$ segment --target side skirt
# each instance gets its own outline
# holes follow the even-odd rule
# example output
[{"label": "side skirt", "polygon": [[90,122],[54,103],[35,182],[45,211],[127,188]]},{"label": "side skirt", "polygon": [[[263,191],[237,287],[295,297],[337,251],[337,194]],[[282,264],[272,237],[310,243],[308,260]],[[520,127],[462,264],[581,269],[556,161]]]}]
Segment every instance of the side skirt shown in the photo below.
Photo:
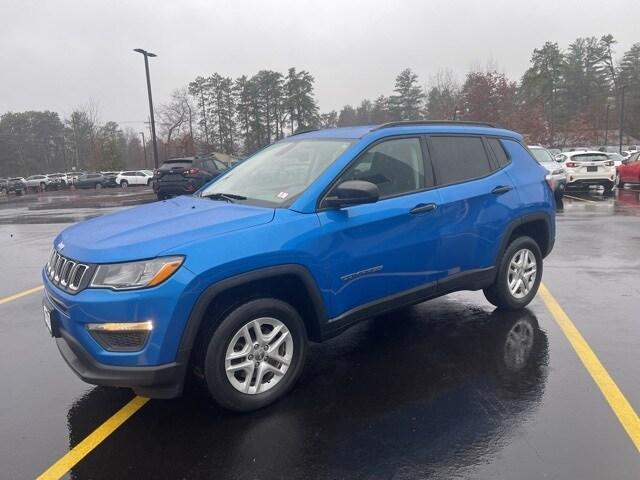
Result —
[{"label": "side skirt", "polygon": [[480,290],[492,284],[495,280],[496,268],[492,267],[472,270],[455,274],[443,279],[374,301],[354,308],[337,317],[328,320],[321,332],[322,341],[334,337],[355,324],[361,321],[405,307],[413,305],[457,291],[466,290]]}]

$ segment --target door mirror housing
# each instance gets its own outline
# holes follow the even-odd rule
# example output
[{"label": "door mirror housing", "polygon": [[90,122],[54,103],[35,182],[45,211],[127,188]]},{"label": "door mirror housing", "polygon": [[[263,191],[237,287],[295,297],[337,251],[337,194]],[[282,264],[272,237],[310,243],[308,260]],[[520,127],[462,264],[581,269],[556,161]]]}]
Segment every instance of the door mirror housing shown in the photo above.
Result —
[{"label": "door mirror housing", "polygon": [[323,203],[325,207],[338,209],[350,206],[378,202],[380,194],[378,187],[373,183],[366,181],[352,180],[354,181],[346,181],[339,184],[330,191]]}]

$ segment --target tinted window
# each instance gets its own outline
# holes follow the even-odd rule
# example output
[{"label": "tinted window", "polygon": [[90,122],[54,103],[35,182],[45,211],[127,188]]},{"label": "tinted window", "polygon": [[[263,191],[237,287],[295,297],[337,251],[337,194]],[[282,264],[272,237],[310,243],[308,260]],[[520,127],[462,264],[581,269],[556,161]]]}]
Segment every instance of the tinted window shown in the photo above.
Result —
[{"label": "tinted window", "polygon": [[192,160],[180,159],[182,160],[174,161],[168,161],[164,163],[164,164],[160,166],[160,170],[164,171],[168,171],[172,169],[172,168],[181,167],[185,169],[187,169],[191,168],[193,162]]},{"label": "tinted window", "polygon": [[449,184],[484,176],[491,172],[492,168],[482,142],[481,138],[453,136],[450,137],[440,136],[431,137],[432,155],[437,166],[439,184]]},{"label": "tinted window", "polygon": [[356,161],[341,178],[340,182],[350,180],[361,180],[368,181],[377,185],[380,191],[380,198],[393,196],[425,188],[424,169],[420,140],[416,138],[392,139],[375,145]]},{"label": "tinted window", "polygon": [[597,154],[580,154],[571,156],[570,159],[571,161],[580,162],[588,162],[603,161],[607,161],[609,157],[605,154]]},{"label": "tinted window", "polygon": [[[500,140],[496,138],[488,138],[487,140],[490,147],[498,163],[499,168],[503,167],[509,163],[509,159]],[[547,153],[550,161],[553,158]]]}]

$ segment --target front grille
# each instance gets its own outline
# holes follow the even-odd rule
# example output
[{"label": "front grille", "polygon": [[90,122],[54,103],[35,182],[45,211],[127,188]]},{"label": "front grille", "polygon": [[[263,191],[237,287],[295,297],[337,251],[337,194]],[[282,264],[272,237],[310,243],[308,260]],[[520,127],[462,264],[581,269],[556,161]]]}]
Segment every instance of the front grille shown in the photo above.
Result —
[{"label": "front grille", "polygon": [[89,265],[80,263],[63,256],[54,249],[45,267],[45,271],[48,278],[57,286],[61,289],[71,293],[76,293],[85,286],[87,274],[90,268]]}]

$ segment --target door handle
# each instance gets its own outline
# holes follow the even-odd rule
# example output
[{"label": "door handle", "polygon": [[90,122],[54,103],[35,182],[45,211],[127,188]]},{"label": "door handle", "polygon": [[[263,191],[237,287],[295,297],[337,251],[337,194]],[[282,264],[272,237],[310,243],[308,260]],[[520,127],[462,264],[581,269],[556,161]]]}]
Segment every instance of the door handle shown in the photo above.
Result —
[{"label": "door handle", "polygon": [[508,192],[512,190],[512,187],[510,186],[496,186],[491,192],[492,194],[497,195],[503,194]]},{"label": "door handle", "polygon": [[438,207],[435,203],[429,203],[427,204],[419,204],[412,208],[410,211],[411,214],[415,214],[433,211]]}]

